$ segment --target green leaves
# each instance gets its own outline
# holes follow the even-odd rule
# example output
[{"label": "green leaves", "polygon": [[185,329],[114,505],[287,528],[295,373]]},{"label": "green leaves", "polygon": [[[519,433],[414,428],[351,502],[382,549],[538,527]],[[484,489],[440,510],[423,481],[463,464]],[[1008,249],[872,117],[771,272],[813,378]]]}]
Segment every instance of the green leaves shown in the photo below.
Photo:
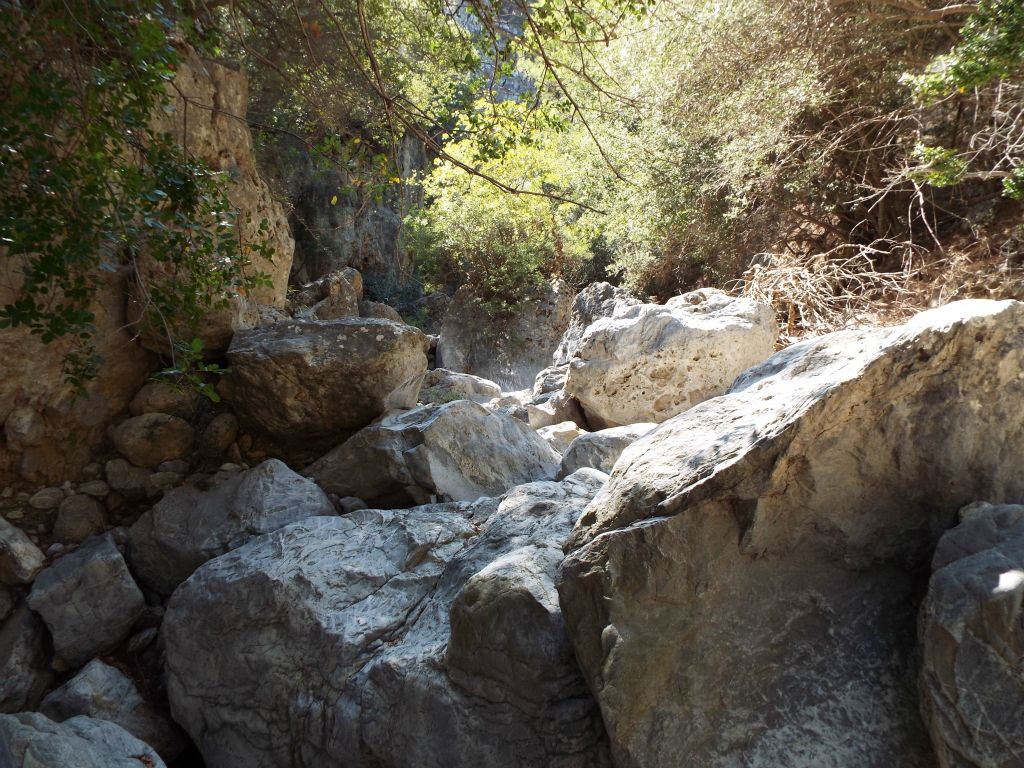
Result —
[{"label": "green leaves", "polygon": [[[173,111],[166,85],[180,62],[173,39],[187,15],[174,4],[149,0],[44,1],[32,4],[31,20],[17,4],[0,13],[0,50],[5,51],[6,85],[0,84],[0,242],[5,243],[1,257],[21,279],[13,299],[0,308],[0,327],[25,327],[46,343],[65,342],[65,379],[79,388],[96,372],[97,359],[92,347],[94,299],[100,280],[142,256],[166,267],[174,285],[150,284],[146,323],[190,339],[204,312],[231,294],[259,285],[264,278],[249,269],[253,256],[267,256],[266,243],[242,243],[230,223],[236,216],[226,196],[226,178],[186,155],[171,139],[150,128],[154,112]],[[193,348],[186,361],[202,360]]]}]

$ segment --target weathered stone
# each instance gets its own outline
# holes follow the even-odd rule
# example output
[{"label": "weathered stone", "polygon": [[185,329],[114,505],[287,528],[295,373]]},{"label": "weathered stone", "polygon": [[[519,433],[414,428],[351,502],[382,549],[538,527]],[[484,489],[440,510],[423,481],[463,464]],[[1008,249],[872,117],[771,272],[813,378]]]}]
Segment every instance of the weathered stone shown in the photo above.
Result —
[{"label": "weathered stone", "polygon": [[529,423],[535,430],[567,421],[571,421],[581,426],[586,425],[587,421],[578,401],[562,389],[555,392],[542,395],[536,399],[526,404]]},{"label": "weathered stone", "polygon": [[109,487],[130,499],[139,499],[145,497],[147,481],[151,472],[146,469],[133,465],[125,459],[114,459],[106,462],[105,471]]},{"label": "weathered stone", "polygon": [[1018,716],[1024,703],[1024,628],[1021,623],[1024,594],[1024,506],[1005,505],[997,506],[981,503],[968,506],[961,513],[962,522],[941,538],[932,561],[934,570],[919,624],[924,657],[921,679],[922,713],[930,731],[940,768],[1015,768],[1024,754],[1024,724]]},{"label": "weathered stone", "polygon": [[132,680],[119,670],[98,660],[93,660],[69,681],[46,696],[39,707],[41,713],[58,723],[80,715],[114,723],[158,752],[163,759],[171,762],[186,746],[186,737],[167,715],[143,699]]},{"label": "weathered stone", "polygon": [[471,500],[484,496],[497,496],[515,485],[555,477],[560,458],[539,435],[520,421],[488,411],[482,406],[466,399],[449,403],[425,405],[408,411],[391,414],[364,429],[308,467],[304,472],[326,490],[339,496],[353,496],[386,506],[405,506],[437,500]]},{"label": "weathered stone", "polygon": [[129,557],[133,570],[147,587],[162,594],[169,594],[204,562],[237,547],[254,536],[281,528],[287,524],[313,516],[334,514],[334,509],[324,492],[311,481],[299,476],[278,460],[269,460],[251,470],[217,476],[210,491],[191,486],[182,486],[171,491],[131,527],[129,533]]},{"label": "weathered stone", "polygon": [[96,480],[91,480],[81,484],[78,489],[80,493],[96,498],[104,498],[110,493],[110,489],[106,482],[98,479]]},{"label": "weathered stone", "polygon": [[91,536],[104,530],[106,525],[105,515],[103,506],[92,497],[82,494],[76,494],[66,498],[60,505],[57,518],[54,527],[53,534],[57,541],[65,543],[79,543]]},{"label": "weathered stone", "polygon": [[[90,340],[102,361],[95,377],[83,383],[84,393],[77,392],[64,375],[64,357],[78,339],[65,338],[46,344],[26,327],[0,329],[0,360],[4,361],[0,383],[0,487],[20,477],[35,484],[60,482],[77,476],[91,460],[91,454],[105,438],[107,428],[158,364],[158,359],[135,343],[126,317],[127,275],[97,271],[93,275],[98,281],[96,293],[88,308],[93,313],[95,332]],[[0,306],[17,301],[23,276],[18,259],[5,255],[0,286]]]},{"label": "weathered stone", "polygon": [[673,298],[664,305],[632,305],[618,310],[614,316],[601,318],[587,328],[570,363],[565,389],[578,399],[589,422],[594,426],[609,427],[635,423],[664,421],[707,399],[722,394],[741,371],[766,359],[774,351],[777,328],[772,307],[710,289],[704,289]]},{"label": "weathered stone", "polygon": [[397,322],[404,322],[404,320],[399,312],[388,304],[367,300],[359,302],[359,314],[364,317],[385,319]]},{"label": "weathered stone", "polygon": [[[577,438],[587,433],[574,422],[566,421],[558,424],[540,428],[538,433],[551,447],[556,453],[563,454],[572,442]],[[601,470],[606,472],[609,470]]]},{"label": "weathered stone", "polygon": [[356,269],[347,268],[328,273],[292,292],[289,296],[289,303],[296,318],[312,320],[325,320],[346,317],[355,317],[360,315],[360,304],[363,294],[363,282],[361,274]]},{"label": "weathered stone", "polygon": [[514,768],[605,768],[609,763],[599,718],[574,661],[552,585],[560,547],[575,518],[605,478],[598,473],[581,474],[560,484],[545,482],[519,486],[501,500],[485,499],[471,505],[448,504],[397,511],[361,510],[344,517],[309,519],[258,539],[201,567],[172,597],[164,623],[169,693],[174,716],[194,738],[209,768],[302,768],[337,764],[360,768],[412,768],[422,766]]},{"label": "weathered stone", "polygon": [[70,665],[76,666],[113,649],[129,634],[135,622],[145,610],[143,595],[129,573],[121,555],[109,534],[91,538],[75,551],[61,558],[38,576],[27,599],[28,606],[41,615],[51,633],[56,654]]},{"label": "weathered stone", "polygon": [[602,282],[589,285],[574,297],[568,325],[552,358],[552,364],[557,367],[565,366],[575,357],[586,329],[600,318],[609,317],[640,304],[638,300],[629,295],[626,290]]},{"label": "weathered stone", "polygon": [[617,460],[624,450],[638,439],[658,426],[653,423],[641,423],[591,432],[576,438],[563,453],[561,476],[567,476],[584,467],[591,467],[606,473],[610,473]]},{"label": "weathered stone", "polygon": [[136,394],[129,405],[130,412],[134,416],[138,416],[148,413],[162,413],[176,416],[185,420],[190,420],[194,415],[201,395],[195,388],[162,381],[149,381]]},{"label": "weathered stone", "polygon": [[817,766],[824,768],[935,766],[918,708],[915,661],[917,608],[923,596],[919,573],[926,568],[935,543],[964,503],[983,497],[998,502],[1024,498],[1024,303],[970,300],[923,313],[901,328],[842,332],[796,344],[740,377],[726,396],[707,401],[673,419],[627,448],[572,536],[558,589],[578,658],[599,701],[618,765]]},{"label": "weathered stone", "polygon": [[[182,45],[179,52],[181,59],[175,70],[174,87],[167,89],[175,109],[154,111],[154,129],[171,134],[176,143],[229,179],[226,190],[232,208],[240,212],[236,224],[237,236],[246,245],[266,243],[269,258],[257,251],[251,251],[251,264],[243,271],[249,275],[263,274],[269,279],[267,285],[254,286],[243,296],[231,296],[226,307],[206,311],[197,331],[207,354],[218,354],[226,349],[234,332],[261,324],[260,304],[284,308],[289,275],[294,255],[294,245],[285,208],[259,174],[253,149],[252,137],[245,118],[248,107],[248,83],[244,70],[236,65],[202,59],[191,47]],[[165,267],[143,253],[136,265],[146,284],[161,283],[175,279]],[[165,354],[170,346],[163,328],[142,326],[142,344]],[[135,290],[134,317],[144,300],[141,290]]]},{"label": "weathered stone", "polygon": [[61,502],[65,497],[63,490],[58,487],[47,487],[39,490],[30,497],[29,501],[29,505],[35,509],[46,510],[57,508]]},{"label": "weathered stone", "polygon": [[62,723],[57,723],[39,713],[24,713],[13,715],[0,715],[0,765],[30,768],[145,768],[166,768],[165,764],[154,750],[114,723],[82,716],[72,718]]},{"label": "weathered stone", "polygon": [[469,287],[465,286],[457,291],[446,314],[437,349],[438,365],[450,370],[474,374],[498,383],[504,391],[532,386],[538,372],[551,364],[551,357],[564,331],[568,327],[572,297],[559,282],[547,287],[540,298],[525,302],[513,317],[499,325],[485,309],[476,303]]},{"label": "weathered stone", "polygon": [[189,455],[193,447],[195,435],[189,423],[177,417],[161,413],[147,413],[140,416],[129,418],[116,427],[112,436],[116,448],[130,463],[140,467],[153,468],[165,461],[181,459]]},{"label": "weathered stone", "polygon": [[50,684],[53,677],[46,648],[46,630],[38,617],[22,604],[0,626],[0,713],[11,713],[35,708]]},{"label": "weathered stone", "polygon": [[568,364],[565,364],[546,368],[539,372],[535,378],[532,393],[533,397],[537,398],[543,395],[563,389],[568,371]]},{"label": "weathered stone", "polygon": [[223,455],[236,440],[238,432],[238,420],[233,413],[220,413],[201,432],[199,442],[199,450],[202,457],[212,460]]},{"label": "weathered stone", "polygon": [[45,562],[44,555],[22,530],[0,517],[0,583],[11,585],[28,584],[42,568]]},{"label": "weathered stone", "polygon": [[501,396],[502,392],[499,386],[493,382],[470,374],[459,373],[441,368],[437,368],[427,372],[419,394],[419,400],[423,403],[445,403],[460,399],[466,399],[483,404]]},{"label": "weathered stone", "polygon": [[228,354],[231,372],[227,377],[227,396],[237,414],[251,426],[285,443],[309,443],[337,437],[339,431],[359,429],[390,409],[414,407],[426,366],[426,338],[418,329],[384,320],[364,319],[343,319],[324,322],[290,322],[266,329],[237,333]]}]

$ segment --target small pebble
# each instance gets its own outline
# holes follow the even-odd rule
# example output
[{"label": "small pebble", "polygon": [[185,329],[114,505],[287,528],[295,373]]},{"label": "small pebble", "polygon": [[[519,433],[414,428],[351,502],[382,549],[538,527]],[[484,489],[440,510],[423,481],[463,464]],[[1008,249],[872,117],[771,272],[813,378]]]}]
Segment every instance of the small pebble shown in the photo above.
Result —
[{"label": "small pebble", "polygon": [[52,543],[46,550],[46,555],[49,557],[53,557],[63,553],[65,549],[65,545],[60,543]]}]

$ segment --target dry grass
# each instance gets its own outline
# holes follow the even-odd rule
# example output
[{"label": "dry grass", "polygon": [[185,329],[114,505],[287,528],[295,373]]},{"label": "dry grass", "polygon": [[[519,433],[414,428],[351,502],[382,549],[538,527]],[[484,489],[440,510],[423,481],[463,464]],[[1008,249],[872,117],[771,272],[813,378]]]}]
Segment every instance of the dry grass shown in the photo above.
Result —
[{"label": "dry grass", "polygon": [[[958,249],[932,254],[904,243],[878,242],[868,246],[845,245],[826,253],[810,255],[766,254],[759,256],[738,287],[745,296],[771,304],[776,310],[781,329],[780,346],[842,328],[897,324],[918,311],[964,298],[1024,299],[1024,245],[1009,239],[996,249],[988,242],[965,243]],[[876,266],[881,260],[902,265],[894,271],[879,271]]]}]

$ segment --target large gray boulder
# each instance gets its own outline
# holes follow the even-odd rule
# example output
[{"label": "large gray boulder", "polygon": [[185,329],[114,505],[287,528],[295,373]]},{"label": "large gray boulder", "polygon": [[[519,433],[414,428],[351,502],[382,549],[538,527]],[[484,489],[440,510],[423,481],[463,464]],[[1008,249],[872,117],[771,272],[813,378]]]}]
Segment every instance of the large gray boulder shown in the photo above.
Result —
[{"label": "large gray boulder", "polygon": [[676,417],[627,448],[572,536],[558,589],[578,658],[598,699],[618,765],[809,766],[836,768],[935,766],[918,709],[915,624],[923,590],[920,578],[937,540],[966,502],[983,497],[999,503],[1024,497],[1024,303],[969,301],[923,313],[901,328],[842,332],[794,345],[742,376],[726,396],[710,400]]},{"label": "large gray boulder", "polygon": [[598,319],[585,330],[569,363],[566,391],[578,400],[588,421],[595,427],[609,427],[644,422],[661,422],[707,399],[724,393],[738,374],[773,354],[778,329],[771,307],[711,289],[704,289],[670,299],[665,305],[620,305],[613,316]]},{"label": "large gray boulder", "polygon": [[165,764],[153,749],[114,723],[83,716],[72,718],[62,723],[57,723],[39,713],[23,713],[15,715],[0,715],[0,766],[24,768],[166,768]]},{"label": "large gray boulder", "polygon": [[933,559],[933,571],[919,626],[924,653],[921,678],[922,713],[929,728],[940,768],[1013,768],[1022,764],[1024,753],[1024,723],[1020,716],[1024,703],[1024,633],[1022,607],[1024,600],[1024,506],[978,503],[961,510],[962,523],[942,536]]},{"label": "large gray boulder", "polygon": [[53,679],[47,647],[46,630],[41,620],[22,604],[0,624],[0,713],[12,713],[34,709]]},{"label": "large gray boulder", "polygon": [[600,318],[609,317],[641,303],[630,295],[627,291],[604,282],[590,284],[574,297],[568,325],[552,357],[552,364],[557,367],[567,365],[575,357],[586,329]]},{"label": "large gray boulder", "polygon": [[233,409],[249,426],[286,445],[307,445],[312,441],[337,438],[339,432],[358,430],[389,410],[414,407],[427,366],[425,335],[415,327],[380,319],[346,318],[328,321],[293,321],[236,334],[227,353],[231,371],[226,378],[226,396]]},{"label": "large gray boulder", "polygon": [[609,765],[600,718],[580,676],[562,620],[553,581],[565,535],[605,477],[591,471],[558,483],[544,482],[517,487],[499,502],[490,498],[472,504],[431,506],[399,511],[359,510],[343,517],[309,519],[260,538],[203,566],[172,596],[164,623],[169,694],[175,719],[193,736],[209,768],[308,768],[332,765],[364,768],[601,768]]},{"label": "large gray boulder", "polygon": [[295,473],[279,460],[271,459],[248,471],[219,474],[212,479],[212,487],[205,489],[189,485],[173,489],[129,529],[129,557],[133,570],[144,584],[160,594],[169,594],[205,562],[238,546],[253,537],[309,517],[334,514],[334,508],[324,492],[313,482]]},{"label": "large gray boulder", "polygon": [[111,651],[127,636],[146,608],[143,595],[130,574],[110,534],[90,538],[76,550],[58,560],[37,577],[26,600],[30,608],[40,614],[50,631],[57,656],[71,666],[81,665],[98,655]]},{"label": "large gray boulder", "polygon": [[93,660],[69,681],[46,696],[39,707],[40,712],[56,722],[61,722],[80,715],[115,723],[129,733],[152,747],[166,760],[173,760],[184,748],[187,742],[183,732],[162,712],[142,697],[132,680],[119,670],[98,660]]},{"label": "large gray boulder", "polygon": [[527,424],[504,414],[492,412],[468,399],[444,404],[429,404],[404,412],[391,414],[362,430],[309,467],[304,472],[326,490],[341,497],[353,496],[387,506],[405,506],[437,500],[471,500],[485,496],[497,496],[516,485],[555,477],[561,457]]},{"label": "large gray boulder", "polygon": [[512,315],[499,321],[476,300],[469,286],[464,286],[457,291],[446,313],[437,347],[438,366],[455,371],[473,374],[495,382],[504,390],[508,391],[531,387],[539,370],[551,365],[551,358],[569,322],[573,297],[559,281],[546,286],[539,295],[522,303]]},{"label": "large gray boulder", "polygon": [[560,475],[566,476],[584,467],[591,467],[609,474],[622,452],[637,440],[657,427],[655,423],[641,423],[610,428],[583,434],[575,438],[563,452]]}]

